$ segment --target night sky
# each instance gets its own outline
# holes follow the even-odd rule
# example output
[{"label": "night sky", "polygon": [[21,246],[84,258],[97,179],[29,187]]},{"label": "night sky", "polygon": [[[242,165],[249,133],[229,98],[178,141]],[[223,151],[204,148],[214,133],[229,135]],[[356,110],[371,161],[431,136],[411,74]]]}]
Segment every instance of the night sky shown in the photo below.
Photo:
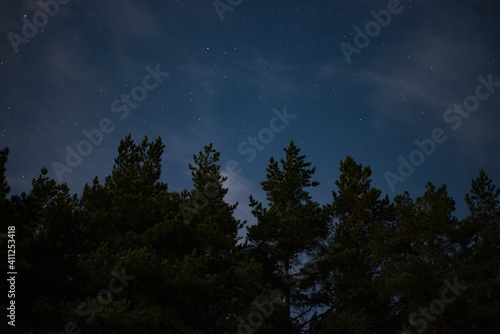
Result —
[{"label": "night sky", "polygon": [[192,156],[212,141],[221,155],[221,170],[229,174],[227,202],[240,202],[236,217],[254,222],[248,206],[248,196],[265,199],[259,184],[265,178],[269,157],[283,158],[283,149],[292,139],[317,169],[315,178],[321,185],[310,192],[322,205],[331,202],[340,160],[350,155],[359,163],[371,166],[373,185],[391,197],[407,189],[414,198],[423,194],[428,180],[437,185],[445,183],[457,203],[457,216],[467,214],[463,198],[481,167],[500,187],[500,42],[500,4],[496,1],[410,1],[322,1],[202,0],[122,1],[12,0],[0,2],[0,148],[10,147],[7,176],[12,195],[30,191],[32,181],[46,165],[50,177],[68,184],[72,192],[79,193],[97,175],[101,181],[111,172],[120,140],[130,133],[137,142],[162,136],[165,147],[162,178],[172,190],[193,189],[188,164],[193,161]]}]

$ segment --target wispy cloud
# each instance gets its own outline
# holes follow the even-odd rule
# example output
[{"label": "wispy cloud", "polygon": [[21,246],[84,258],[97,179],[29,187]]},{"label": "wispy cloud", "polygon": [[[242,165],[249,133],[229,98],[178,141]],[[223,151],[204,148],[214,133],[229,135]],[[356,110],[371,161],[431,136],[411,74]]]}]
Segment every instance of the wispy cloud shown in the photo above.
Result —
[{"label": "wispy cloud", "polygon": [[223,183],[224,187],[228,189],[228,193],[226,194],[225,201],[230,204],[234,204],[238,202],[239,204],[235,212],[236,219],[245,220],[250,224],[256,223],[255,217],[251,214],[251,209],[248,205],[249,201],[249,196],[252,195],[258,200],[263,200],[263,194],[261,189],[247,177],[240,175],[230,175],[227,173],[222,173],[229,178]]},{"label": "wispy cloud", "polygon": [[[473,93],[478,83],[476,78],[480,75],[488,75],[488,63],[494,56],[478,31],[473,32],[466,26],[462,27],[463,34],[456,35],[456,26],[462,16],[468,20],[476,21],[485,19],[477,15],[471,18],[471,13],[467,11],[467,7],[458,5],[451,9],[444,16],[442,10],[437,11],[434,5],[427,4],[418,10],[424,10],[430,22],[422,22],[409,32],[400,43],[372,48],[377,55],[377,61],[365,67],[356,69],[355,74],[361,83],[367,87],[363,95],[372,103],[374,112],[373,119],[387,122],[412,132],[430,131],[436,127],[444,126],[442,119],[443,112],[455,103],[462,103],[465,97]],[[473,130],[461,135],[460,140],[469,145],[476,142],[479,149],[480,144],[477,140],[477,131]],[[488,128],[487,118],[483,118],[481,128]]]}]

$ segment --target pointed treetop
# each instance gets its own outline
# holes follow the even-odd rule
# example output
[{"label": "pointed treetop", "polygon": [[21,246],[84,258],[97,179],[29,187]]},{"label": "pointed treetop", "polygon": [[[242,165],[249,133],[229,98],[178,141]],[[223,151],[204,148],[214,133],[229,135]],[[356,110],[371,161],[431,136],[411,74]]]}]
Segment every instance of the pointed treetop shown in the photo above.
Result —
[{"label": "pointed treetop", "polygon": [[472,181],[470,192],[465,195],[465,200],[472,215],[476,215],[482,213],[492,217],[498,217],[500,214],[499,198],[500,194],[500,190],[493,184],[493,180],[488,177],[483,169],[481,169],[477,178]]},{"label": "pointed treetop", "polygon": [[301,149],[296,146],[292,140],[287,148],[284,148],[285,155],[285,159],[280,159],[282,169],[272,156],[269,161],[269,165],[266,170],[267,172],[267,179],[261,183],[263,190],[267,192],[267,199],[270,203],[281,203],[280,198],[288,198],[289,204],[297,204],[311,199],[309,194],[304,188],[320,185],[315,181],[309,181],[315,172],[315,167],[307,168],[312,164],[309,162],[305,162],[305,155],[299,155]]},{"label": "pointed treetop", "polygon": [[[189,164],[189,168],[191,171],[192,179],[195,187],[198,191],[205,192],[207,187],[212,188],[217,187],[217,185],[221,185],[228,177],[222,177],[220,173],[220,166],[218,163],[220,157],[220,153],[213,148],[213,143],[210,144],[205,146],[203,152],[199,152],[198,155],[193,155],[194,165]],[[221,191],[221,195],[226,195],[227,189],[221,189],[214,189],[214,191]]]},{"label": "pointed treetop", "polygon": [[[335,182],[340,192],[347,191],[354,191],[357,195],[366,192],[370,187],[371,181],[370,177],[372,172],[370,166],[363,167],[363,165],[356,163],[352,157],[348,155],[344,161],[340,161],[340,165],[339,169],[341,173],[340,177]],[[334,193],[334,197],[336,196]]]},{"label": "pointed treetop", "polygon": [[149,143],[146,135],[140,145],[135,144],[130,134],[121,140],[118,150],[118,155],[115,159],[115,163],[113,167],[112,176],[106,178],[106,182],[111,182],[114,186],[127,188],[135,184],[141,184],[151,186],[155,184],[161,175],[161,157],[163,153],[165,145],[164,146],[160,137]]}]

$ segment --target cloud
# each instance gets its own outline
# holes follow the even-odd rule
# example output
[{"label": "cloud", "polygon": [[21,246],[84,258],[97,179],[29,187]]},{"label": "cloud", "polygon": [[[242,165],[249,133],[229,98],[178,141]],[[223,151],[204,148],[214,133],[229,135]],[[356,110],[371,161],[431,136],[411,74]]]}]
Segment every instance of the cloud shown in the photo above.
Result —
[{"label": "cloud", "polygon": [[[458,5],[445,11],[429,3],[419,7],[428,19],[402,32],[398,36],[403,37],[398,43],[369,45],[374,61],[363,67],[356,68],[353,74],[363,87],[363,98],[372,103],[374,113],[372,117],[375,124],[389,123],[394,131],[402,131],[415,134],[428,132],[437,127],[445,127],[442,117],[445,110],[457,103],[462,103],[465,97],[472,94],[478,83],[477,78],[480,74],[486,77],[489,73],[488,62],[496,57],[486,42],[480,38],[481,32],[467,28],[484,19],[477,14],[472,15],[465,6]],[[485,134],[478,133],[477,128],[488,129],[492,118],[482,118],[471,131],[461,133],[460,138],[461,144],[474,147],[481,151],[481,138],[486,138]],[[484,103],[485,113],[493,105]],[[396,29],[392,24],[385,29]],[[398,34],[396,30],[391,34]],[[462,22],[459,26],[456,22]]]},{"label": "cloud", "polygon": [[235,211],[235,217],[241,220],[245,220],[251,225],[256,223],[256,218],[251,214],[251,209],[248,204],[249,202],[249,196],[252,195],[258,200],[262,201],[262,197],[264,197],[262,190],[247,178],[241,175],[232,175],[223,171],[222,175],[228,177],[223,186],[228,189],[228,193],[226,195],[224,200],[228,203],[231,204],[239,203]]}]

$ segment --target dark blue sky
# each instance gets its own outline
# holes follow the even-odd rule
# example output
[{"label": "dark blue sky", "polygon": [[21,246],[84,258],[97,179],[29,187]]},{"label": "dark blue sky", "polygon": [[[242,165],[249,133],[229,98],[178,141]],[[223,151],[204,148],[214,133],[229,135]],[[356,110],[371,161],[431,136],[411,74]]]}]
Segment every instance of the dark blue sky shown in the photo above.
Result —
[{"label": "dark blue sky", "polygon": [[[438,185],[445,183],[457,202],[458,215],[465,214],[463,197],[481,167],[499,186],[500,174],[498,148],[500,141],[500,7],[496,1],[300,1],[222,0],[214,4],[213,0],[111,1],[44,0],[40,3],[22,0],[1,2],[0,23],[3,36],[0,40],[0,147],[10,147],[7,177],[13,194],[30,191],[31,182],[46,165],[52,178],[67,182],[73,192],[81,193],[84,184],[98,175],[101,180],[111,171],[119,142],[129,133],[139,142],[146,135],[151,139],[161,136],[165,145],[163,179],[172,190],[192,189],[188,166],[193,156],[211,141],[221,153],[222,170],[226,171],[228,161],[237,161],[240,173],[230,176],[228,202],[239,201],[238,217],[251,220],[248,205],[248,195],[263,199],[259,184],[265,177],[269,156],[282,157],[282,149],[293,139],[317,169],[316,179],[321,185],[310,193],[321,203],[330,202],[340,160],[351,154],[357,162],[371,166],[373,184],[391,197],[408,189],[413,197],[421,195],[428,180]],[[82,153],[81,161],[74,157],[66,162],[67,148]],[[419,146],[415,143],[434,137],[437,143]],[[416,164],[413,171],[398,166],[406,161]],[[92,129],[100,128],[104,131],[101,137],[91,137]],[[54,166],[60,167],[58,178]]]}]

